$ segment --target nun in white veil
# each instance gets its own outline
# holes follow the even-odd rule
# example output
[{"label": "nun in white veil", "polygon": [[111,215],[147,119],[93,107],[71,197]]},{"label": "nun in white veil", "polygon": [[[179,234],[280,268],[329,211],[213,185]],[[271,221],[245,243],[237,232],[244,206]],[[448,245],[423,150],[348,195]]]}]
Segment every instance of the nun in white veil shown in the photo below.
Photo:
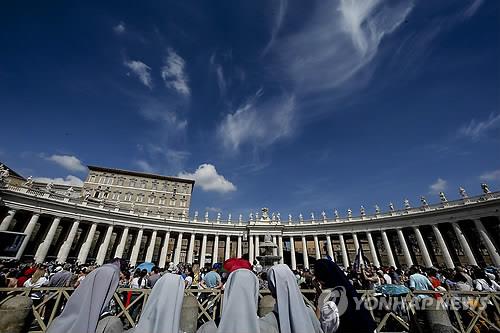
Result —
[{"label": "nun in white veil", "polygon": [[61,314],[57,317],[47,329],[47,333],[95,333],[101,315],[107,307],[115,291],[118,286],[120,269],[118,264],[113,263],[104,265],[91,272],[81,283],[77,289],[73,292]]},{"label": "nun in white veil", "polygon": [[296,279],[289,267],[284,264],[272,266],[268,272],[268,285],[272,295],[277,300],[273,311],[261,319],[270,324],[279,330],[280,333],[322,333],[321,325],[312,308],[308,307],[304,302],[302,295],[297,284]]},{"label": "nun in white veil", "polygon": [[198,329],[197,333],[278,333],[279,331],[266,322],[260,320],[257,314],[259,290],[258,280],[254,273],[247,269],[237,269],[230,274],[224,289],[223,308],[220,322],[218,326],[212,321],[207,322]]},{"label": "nun in white veil", "polygon": [[156,282],[146,303],[146,305],[141,315],[137,326],[126,332],[133,333],[163,333],[167,332],[172,333],[182,332],[180,328],[180,321],[184,295],[184,283],[181,276],[167,273]]}]

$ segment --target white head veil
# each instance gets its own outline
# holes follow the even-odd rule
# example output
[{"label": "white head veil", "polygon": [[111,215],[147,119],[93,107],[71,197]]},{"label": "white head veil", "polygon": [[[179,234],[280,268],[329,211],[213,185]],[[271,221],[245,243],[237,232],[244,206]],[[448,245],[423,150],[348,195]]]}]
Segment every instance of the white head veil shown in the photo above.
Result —
[{"label": "white head veil", "polygon": [[259,290],[258,280],[254,273],[247,269],[237,269],[230,274],[224,289],[223,309],[217,333],[259,333],[260,331],[257,313],[257,309]]},{"label": "white head veil", "polygon": [[133,332],[136,333],[162,333],[167,332],[176,333],[180,331],[180,320],[184,294],[184,283],[181,276],[167,273],[156,282],[147,301],[138,323]]},{"label": "white head veil", "polygon": [[81,283],[71,296],[68,301],[63,311],[52,323],[47,329],[47,333],[66,333],[70,332],[79,333],[95,333],[98,321],[101,314],[108,304],[112,297],[118,285],[120,268],[114,264],[106,264],[90,273]]},{"label": "white head veil", "polygon": [[276,299],[276,304],[279,320],[280,333],[289,333],[318,332],[319,322],[313,322],[313,317],[310,310],[306,307],[301,293],[298,287],[296,279],[289,267],[284,264],[272,266],[268,272],[268,285],[272,294]]}]

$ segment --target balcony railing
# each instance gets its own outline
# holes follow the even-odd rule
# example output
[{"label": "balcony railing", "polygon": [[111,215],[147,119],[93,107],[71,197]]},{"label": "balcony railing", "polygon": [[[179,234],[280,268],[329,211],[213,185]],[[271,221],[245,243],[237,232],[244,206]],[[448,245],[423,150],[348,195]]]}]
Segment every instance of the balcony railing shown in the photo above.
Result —
[{"label": "balcony railing", "polygon": [[[429,299],[435,300],[436,295],[440,295],[440,304],[447,304],[439,309],[447,312],[455,332],[462,333],[492,331],[500,331],[498,320],[500,313],[500,292],[460,292],[456,291],[438,292],[431,291],[413,292],[404,296],[392,297],[381,295],[370,291],[359,291],[365,307],[369,310],[377,324],[377,332],[406,332],[410,330],[410,326],[419,324],[415,320],[421,304],[416,296],[424,294],[431,296]],[[40,288],[36,289],[20,288],[11,289],[7,288],[0,288],[0,308],[7,300],[19,295],[28,296],[36,292],[41,292],[44,296],[32,306],[28,333],[46,332],[48,326],[61,311],[74,290],[73,288]],[[118,288],[110,304],[109,312],[121,319],[125,327],[134,327],[152,291],[148,289],[140,289]],[[201,289],[193,288],[185,290],[185,296],[191,296],[197,299],[197,326],[220,315],[223,305],[222,299],[223,291],[214,289]],[[314,290],[301,290],[306,303],[313,308]],[[260,298],[270,294],[268,290],[261,290]]]}]

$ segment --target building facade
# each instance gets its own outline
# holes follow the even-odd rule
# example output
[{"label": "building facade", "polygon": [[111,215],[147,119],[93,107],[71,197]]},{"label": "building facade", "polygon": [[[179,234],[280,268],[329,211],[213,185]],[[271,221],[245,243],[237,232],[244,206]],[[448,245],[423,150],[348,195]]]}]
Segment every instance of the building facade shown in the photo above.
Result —
[{"label": "building facade", "polygon": [[[368,259],[377,266],[407,267],[413,264],[426,266],[487,265],[500,266],[500,192],[491,192],[483,186],[483,195],[470,197],[461,189],[459,200],[447,201],[443,193],[440,203],[428,205],[423,199],[421,207],[411,207],[406,201],[403,209],[397,211],[391,205],[389,211],[383,213],[377,208],[374,214],[367,214],[363,207],[357,217],[349,210],[344,218],[335,211],[330,217],[324,212],[307,220],[300,216],[296,221],[290,216],[282,221],[279,213],[268,215],[267,209],[245,218],[241,215],[236,219],[228,217],[191,214],[165,214],[169,208],[155,200],[163,195],[167,198],[175,193],[178,199],[185,195],[187,207],[172,206],[178,210],[188,210],[194,182],[112,169],[92,167],[83,188],[54,191],[52,186],[36,186],[28,181],[24,184],[10,184],[7,180],[0,181],[0,230],[22,232],[27,235],[19,254],[19,259],[40,262],[55,260],[59,262],[76,261],[80,263],[94,262],[101,264],[114,256],[129,260],[132,265],[146,261],[165,267],[168,262],[198,263],[203,265],[222,261],[229,258],[247,256],[252,262],[259,254],[259,245],[268,234],[278,246],[275,252],[293,269],[312,266],[316,258],[329,257],[345,267],[351,265],[360,247]],[[148,203],[147,195],[153,193],[155,202]],[[133,195],[130,201],[123,198],[129,191]],[[142,193],[144,197],[142,202],[136,200]]]}]

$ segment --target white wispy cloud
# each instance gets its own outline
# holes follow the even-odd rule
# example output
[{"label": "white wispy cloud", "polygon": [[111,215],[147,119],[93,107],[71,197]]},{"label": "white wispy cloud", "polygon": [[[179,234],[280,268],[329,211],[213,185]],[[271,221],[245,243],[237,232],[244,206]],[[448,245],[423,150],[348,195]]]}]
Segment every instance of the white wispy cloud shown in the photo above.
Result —
[{"label": "white wispy cloud", "polygon": [[234,184],[218,173],[214,165],[210,164],[201,164],[194,173],[185,172],[181,172],[178,176],[182,178],[192,179],[195,180],[195,185],[199,185],[204,191],[211,191],[221,193],[225,193],[229,192],[236,191],[236,187]]},{"label": "white wispy cloud", "polygon": [[173,89],[182,95],[186,96],[190,95],[189,81],[187,76],[185,72],[185,62],[183,58],[176,53],[173,49],[169,48],[167,51],[167,55],[165,59],[164,65],[161,70],[161,75],[167,87]]},{"label": "white wispy cloud", "polygon": [[270,38],[267,44],[262,52],[262,55],[264,55],[270,50],[274,43],[276,39],[278,33],[281,27],[284,20],[285,15],[288,3],[288,1],[286,0],[279,0],[279,2],[276,15],[274,17],[274,22],[273,20],[270,36]]},{"label": "white wispy cloud", "polygon": [[46,159],[55,163],[68,170],[73,171],[78,171],[82,172],[87,170],[87,169],[77,157],[69,155],[57,155],[55,154],[48,157],[46,157]]},{"label": "white wispy cloud", "polygon": [[155,172],[154,166],[153,168],[150,163],[145,160],[136,160],[135,163],[139,168],[142,171],[147,173],[151,173]]},{"label": "white wispy cloud", "polygon": [[152,89],[152,78],[150,73],[151,69],[151,68],[144,63],[140,61],[136,60],[131,60],[133,61],[126,61],[125,60],[124,65],[131,70],[133,74],[137,76],[142,83],[149,88]]},{"label": "white wispy cloud", "polygon": [[492,130],[500,127],[500,114],[494,115],[496,114],[491,113],[487,119],[482,121],[477,121],[473,119],[466,125],[459,129],[459,134],[462,136],[467,137],[473,140],[478,140],[482,137],[488,132]]},{"label": "white wispy cloud", "polygon": [[121,34],[125,33],[126,29],[125,23],[124,22],[120,22],[120,23],[114,26],[113,27],[113,31],[117,34]]},{"label": "white wispy cloud", "polygon": [[443,179],[439,178],[434,183],[429,186],[430,192],[430,193],[435,194],[439,194],[439,192],[444,192],[447,188],[447,181]]},{"label": "white wispy cloud", "polygon": [[65,177],[67,178],[56,177],[58,178],[40,177],[33,177],[34,181],[38,182],[47,183],[51,183],[63,185],[76,186],[83,186],[83,181],[79,178],[75,176],[71,175],[69,175]]},{"label": "white wispy cloud", "polygon": [[148,120],[155,121],[159,121],[167,130],[172,131],[181,131],[186,129],[188,122],[186,119],[182,119],[176,112],[171,110],[157,102],[150,102],[152,103],[147,103],[140,108],[140,112],[142,116]]},{"label": "white wispy cloud", "polygon": [[469,1],[471,2],[470,6],[464,11],[464,16],[465,18],[469,18],[473,16],[484,2],[484,0],[473,0]]},{"label": "white wispy cloud", "polygon": [[500,181],[500,169],[499,169],[491,171],[487,172],[486,172],[481,175],[480,174],[480,179],[484,181]]},{"label": "white wispy cloud", "polygon": [[259,103],[255,100],[250,101],[240,107],[233,113],[227,114],[217,128],[217,136],[223,143],[225,147],[234,150],[238,150],[241,145],[248,143],[255,147],[261,147],[269,145],[280,139],[291,135],[294,123],[295,115],[295,98],[293,95],[272,99],[263,103]]},{"label": "white wispy cloud", "polygon": [[275,42],[272,53],[278,56],[286,71],[297,86],[297,92],[308,93],[315,93],[336,88],[351,78],[373,60],[378,51],[380,43],[384,37],[397,29],[413,9],[413,1],[405,0],[393,2],[389,5],[381,0],[367,0],[361,1],[341,0],[339,1],[325,1],[321,3],[301,30],[293,35],[281,38]]}]

